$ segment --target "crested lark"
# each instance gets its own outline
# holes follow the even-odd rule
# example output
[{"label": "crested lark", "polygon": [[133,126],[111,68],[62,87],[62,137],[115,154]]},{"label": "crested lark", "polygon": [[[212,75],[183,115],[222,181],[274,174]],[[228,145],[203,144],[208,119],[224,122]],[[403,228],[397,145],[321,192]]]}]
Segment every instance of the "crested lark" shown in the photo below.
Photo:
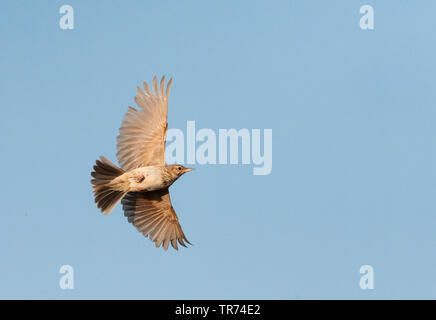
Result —
[{"label": "crested lark", "polygon": [[167,119],[168,101],[172,78],[168,83],[165,91],[165,76],[161,79],[159,88],[156,77],[153,77],[152,92],[145,81],[143,84],[145,92],[139,86],[135,101],[140,110],[129,107],[124,117],[117,141],[117,156],[121,169],[102,156],[96,162],[94,169],[91,173],[95,199],[98,208],[107,216],[120,200],[128,220],[145,236],[155,243],[156,247],[163,246],[164,250],[168,249],[170,242],[174,249],[178,249],[178,243],[186,247],[185,242],[190,244],[183,232],[171,203],[168,188],[183,174],[194,169],[178,165],[165,165],[165,140],[167,128]]}]

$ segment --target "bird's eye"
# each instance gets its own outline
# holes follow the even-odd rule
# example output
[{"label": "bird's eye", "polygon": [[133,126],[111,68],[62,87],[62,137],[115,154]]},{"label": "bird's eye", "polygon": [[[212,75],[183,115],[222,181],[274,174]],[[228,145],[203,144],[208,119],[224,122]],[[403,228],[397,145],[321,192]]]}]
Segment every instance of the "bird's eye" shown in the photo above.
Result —
[{"label": "bird's eye", "polygon": [[179,172],[182,168],[180,167],[178,167]]}]

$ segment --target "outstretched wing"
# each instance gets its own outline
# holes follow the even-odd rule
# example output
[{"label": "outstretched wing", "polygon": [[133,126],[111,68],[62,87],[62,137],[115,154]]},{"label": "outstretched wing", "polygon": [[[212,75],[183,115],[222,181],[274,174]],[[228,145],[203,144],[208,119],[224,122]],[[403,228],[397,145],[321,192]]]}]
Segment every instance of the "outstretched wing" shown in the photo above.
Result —
[{"label": "outstretched wing", "polygon": [[186,247],[185,242],[191,244],[186,238],[179,223],[178,218],[171,204],[168,188],[150,192],[132,192],[127,194],[122,201],[123,208],[125,216],[127,216],[129,221],[136,227],[139,232],[142,232],[145,237],[149,237],[151,241],[155,242],[156,247],[163,245],[164,250],[168,249],[170,242],[174,249],[178,250],[177,242]]},{"label": "outstretched wing", "polygon": [[120,166],[126,171],[145,166],[157,165],[160,166],[165,165],[165,139],[167,128],[167,122],[168,100],[172,79],[169,81],[165,91],[165,77],[162,77],[159,89],[156,76],[154,76],[152,84],[153,93],[151,92],[146,82],[143,83],[144,91],[137,87],[138,93],[135,97],[135,102],[140,109],[138,110],[132,107],[129,107],[124,117],[117,139],[117,156]]}]

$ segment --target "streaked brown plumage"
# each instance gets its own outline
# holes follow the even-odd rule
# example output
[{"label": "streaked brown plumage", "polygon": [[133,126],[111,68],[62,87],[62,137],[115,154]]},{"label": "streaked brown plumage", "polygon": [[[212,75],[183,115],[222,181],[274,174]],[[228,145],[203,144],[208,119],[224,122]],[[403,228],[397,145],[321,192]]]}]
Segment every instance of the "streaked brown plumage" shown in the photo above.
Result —
[{"label": "streaked brown plumage", "polygon": [[109,214],[120,200],[126,217],[145,236],[155,243],[156,247],[162,246],[166,251],[170,243],[174,249],[178,249],[178,243],[186,247],[186,243],[190,244],[183,232],[171,203],[168,188],[183,174],[194,169],[184,167],[180,165],[165,165],[165,140],[167,128],[167,119],[168,101],[172,78],[168,83],[165,91],[165,77],[162,77],[158,88],[157,78],[153,77],[152,92],[145,81],[143,84],[145,92],[139,86],[135,101],[140,110],[130,107],[124,117],[117,141],[117,156],[121,169],[104,157],[100,157],[91,173],[96,205],[105,215]]}]

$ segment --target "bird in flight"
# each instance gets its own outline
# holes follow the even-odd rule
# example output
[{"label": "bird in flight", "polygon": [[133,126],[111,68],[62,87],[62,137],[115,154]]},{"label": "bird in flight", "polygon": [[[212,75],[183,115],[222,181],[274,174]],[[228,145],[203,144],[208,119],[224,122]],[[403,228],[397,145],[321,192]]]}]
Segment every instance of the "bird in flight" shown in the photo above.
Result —
[{"label": "bird in flight", "polygon": [[191,244],[185,236],[179,223],[178,218],[171,202],[168,188],[180,177],[185,173],[194,170],[180,165],[165,165],[165,143],[167,128],[167,122],[168,100],[172,79],[170,79],[165,90],[165,76],[161,80],[159,86],[155,75],[152,82],[152,89],[143,81],[144,91],[138,86],[135,101],[140,110],[129,107],[124,117],[117,139],[117,156],[120,168],[102,156],[96,162],[91,173],[95,200],[98,208],[107,216],[121,200],[125,217],[145,236],[154,242],[156,247],[163,246],[164,250],[168,249],[170,242],[174,249],[178,250],[178,243],[186,247],[186,243]]}]

